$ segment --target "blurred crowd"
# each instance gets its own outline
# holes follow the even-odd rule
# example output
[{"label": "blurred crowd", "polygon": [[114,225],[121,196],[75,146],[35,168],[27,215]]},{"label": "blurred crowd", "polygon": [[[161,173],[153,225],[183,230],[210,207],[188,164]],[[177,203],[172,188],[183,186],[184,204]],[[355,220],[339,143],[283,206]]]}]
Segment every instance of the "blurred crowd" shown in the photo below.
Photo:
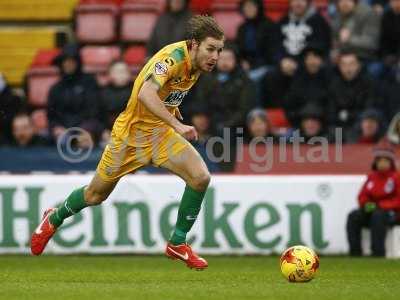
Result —
[{"label": "blurred crowd", "polygon": [[[333,129],[342,127],[344,142],[374,144],[385,138],[395,145],[400,143],[400,36],[400,0],[336,0],[330,4],[327,14],[322,15],[314,6],[312,0],[289,0],[289,13],[276,23],[264,16],[263,0],[243,0],[238,8],[245,21],[239,26],[235,40],[227,41],[214,72],[203,75],[180,107],[185,121],[194,125],[199,132],[199,143],[205,144],[209,137],[223,134],[225,128],[235,129],[243,126],[246,143],[253,138],[269,138],[277,142],[280,137],[290,138],[297,129],[306,142],[316,136],[325,137],[334,143]],[[78,45],[68,44],[54,62],[60,69],[62,77],[50,90],[47,110],[48,130],[36,130],[32,124],[35,116],[26,105],[24,99],[13,94],[5,79],[0,75],[0,145],[11,145],[19,147],[31,147],[39,145],[53,145],[70,127],[81,127],[91,134],[83,135],[76,141],[80,147],[103,146],[108,142],[111,128],[116,117],[124,108],[130,96],[133,80],[128,66],[122,61],[115,61],[109,67],[108,73],[110,80],[106,86],[99,86],[94,77],[83,72]],[[192,15],[186,0],[168,0],[165,12],[159,17],[147,46],[147,57],[151,56],[167,44],[185,39],[185,24]],[[278,128],[271,124],[268,112],[272,108],[282,108],[289,124],[284,128]]]}]

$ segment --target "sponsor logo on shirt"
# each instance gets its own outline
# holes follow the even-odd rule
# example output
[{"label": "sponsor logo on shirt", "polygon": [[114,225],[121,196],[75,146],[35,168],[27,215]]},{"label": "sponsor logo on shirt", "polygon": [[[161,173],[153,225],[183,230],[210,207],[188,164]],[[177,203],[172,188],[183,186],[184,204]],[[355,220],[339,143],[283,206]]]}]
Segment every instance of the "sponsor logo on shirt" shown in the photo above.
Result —
[{"label": "sponsor logo on shirt", "polygon": [[165,100],[164,103],[167,106],[179,106],[182,102],[184,98],[188,93],[188,91],[183,91],[175,90],[177,91],[172,91]]},{"label": "sponsor logo on shirt", "polygon": [[163,62],[157,62],[155,65],[155,74],[158,75],[163,75],[167,74],[168,70],[168,69],[167,65]]}]

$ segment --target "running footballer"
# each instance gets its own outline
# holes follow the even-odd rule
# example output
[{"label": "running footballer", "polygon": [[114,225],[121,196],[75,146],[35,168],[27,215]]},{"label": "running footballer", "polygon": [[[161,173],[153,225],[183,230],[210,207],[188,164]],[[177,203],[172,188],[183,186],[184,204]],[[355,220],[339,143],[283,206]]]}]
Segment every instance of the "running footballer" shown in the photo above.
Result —
[{"label": "running footballer", "polygon": [[207,261],[197,255],[186,242],[186,235],[191,229],[199,213],[204,195],[210,180],[210,175],[204,161],[187,140],[197,139],[197,133],[194,127],[182,124],[178,107],[190,89],[196,82],[202,72],[211,72],[216,64],[220,53],[224,46],[224,34],[213,18],[208,16],[195,16],[189,21],[188,32],[188,40],[179,42],[166,46],[153,56],[143,68],[135,81],[132,93],[126,108],[116,120],[111,133],[111,140],[105,149],[97,168],[96,173],[89,185],[74,190],[58,208],[50,208],[45,211],[42,221],[32,235],[31,242],[31,250],[34,255],[40,255],[44,250],[48,242],[65,219],[77,213],[88,206],[98,205],[105,201],[113,190],[121,177],[146,165],[152,164],[169,170],[183,179],[186,185],[180,204],[175,228],[166,246],[166,256],[184,261],[188,267],[200,270],[208,267]]}]

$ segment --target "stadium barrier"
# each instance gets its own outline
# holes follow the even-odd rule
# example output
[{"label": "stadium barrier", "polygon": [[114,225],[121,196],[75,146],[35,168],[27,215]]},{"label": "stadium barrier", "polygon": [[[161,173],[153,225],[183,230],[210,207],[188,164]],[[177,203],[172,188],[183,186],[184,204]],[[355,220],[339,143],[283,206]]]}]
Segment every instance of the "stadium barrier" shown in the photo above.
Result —
[{"label": "stadium barrier", "polygon": [[[213,176],[211,185],[206,195],[202,210],[190,236],[193,246],[202,253],[213,254],[262,254],[279,253],[290,244],[306,244],[325,254],[342,254],[348,251],[345,230],[345,224],[348,213],[357,206],[356,196],[365,176]],[[47,248],[46,253],[62,254],[83,253],[161,253],[172,230],[176,217],[178,203],[184,188],[184,182],[175,176],[151,175],[134,175],[123,178],[108,200],[102,206],[92,207],[66,221]],[[30,234],[40,221],[41,214],[47,207],[58,205],[74,188],[87,184],[92,176],[86,175],[0,175],[0,253],[29,253],[29,242]]]}]

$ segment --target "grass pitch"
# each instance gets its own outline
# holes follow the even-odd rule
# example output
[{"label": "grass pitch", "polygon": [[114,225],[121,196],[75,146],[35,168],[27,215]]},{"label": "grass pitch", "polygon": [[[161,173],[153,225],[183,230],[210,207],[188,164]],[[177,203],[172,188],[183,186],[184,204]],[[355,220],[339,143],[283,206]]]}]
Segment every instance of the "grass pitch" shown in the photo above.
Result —
[{"label": "grass pitch", "polygon": [[202,272],[191,271],[182,264],[157,256],[47,256],[39,257],[17,256],[0,256],[0,299],[38,299],[42,300],[67,299],[141,299],[161,300],[198,299],[239,299],[276,299],[330,299],[334,300],[345,299],[353,300],[358,299],[399,299],[400,291],[400,261],[368,258],[356,259],[340,257],[322,257],[318,277],[308,283],[289,283],[281,276],[278,265],[278,257],[208,257],[210,268]]}]

